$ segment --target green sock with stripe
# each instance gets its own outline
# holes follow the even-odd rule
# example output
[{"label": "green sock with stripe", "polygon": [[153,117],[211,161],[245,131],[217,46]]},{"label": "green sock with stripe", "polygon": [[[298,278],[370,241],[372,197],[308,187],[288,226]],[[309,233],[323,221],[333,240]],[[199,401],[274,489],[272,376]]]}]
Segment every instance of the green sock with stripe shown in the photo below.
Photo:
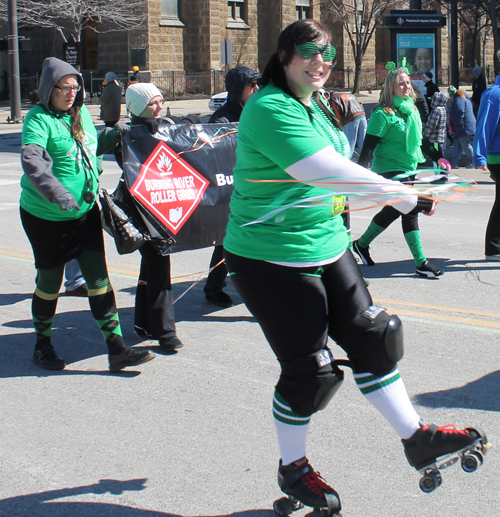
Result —
[{"label": "green sock with stripe", "polygon": [[403,381],[397,368],[385,375],[379,375],[367,372],[359,374],[354,374],[354,378],[357,385],[361,392],[366,398],[384,417],[402,439],[409,439],[420,426],[420,417],[416,412],[409,398]]},{"label": "green sock with stripe", "polygon": [[36,335],[37,341],[35,348],[39,350],[51,341],[52,326],[55,316],[58,301],[59,291],[62,282],[64,265],[51,269],[38,270],[37,280],[37,284],[32,301],[32,317]]},{"label": "green sock with stripe", "polygon": [[306,440],[311,416],[305,417],[301,416],[293,412],[286,400],[275,390],[273,402],[273,414],[282,462],[283,465],[287,465],[305,456],[306,454]]}]

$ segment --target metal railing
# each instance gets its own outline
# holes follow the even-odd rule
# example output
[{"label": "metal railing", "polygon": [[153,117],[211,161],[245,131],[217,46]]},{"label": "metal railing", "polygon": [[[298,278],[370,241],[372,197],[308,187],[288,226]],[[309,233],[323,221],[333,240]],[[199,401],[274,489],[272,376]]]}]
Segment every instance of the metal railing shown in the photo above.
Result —
[{"label": "metal railing", "polygon": [[[184,100],[208,98],[225,90],[224,81],[224,71],[218,70],[212,70],[193,73],[187,73],[180,71],[172,71],[152,74],[147,72],[141,72],[145,79],[155,84],[160,90],[166,100]],[[362,68],[360,79],[360,90],[376,90],[381,89],[388,71],[382,68]],[[329,80],[325,86],[330,90],[338,89],[349,90],[353,88],[355,70],[350,68],[332,70]],[[97,104],[102,90],[104,77],[84,70],[83,74],[87,96],[85,102],[89,104]],[[33,75],[22,75],[20,79],[22,100],[36,103],[38,100],[36,92],[38,87],[39,77],[38,73]],[[9,96],[9,77],[6,71],[0,77],[0,100],[6,100]],[[441,67],[438,72],[438,85],[444,87],[449,85],[450,75],[448,67]],[[459,70],[460,84],[471,85],[473,80],[471,68],[464,68]],[[495,71],[493,66],[487,66],[483,73],[489,86],[495,82]],[[125,93],[129,78],[126,74],[117,74],[117,79]]]}]

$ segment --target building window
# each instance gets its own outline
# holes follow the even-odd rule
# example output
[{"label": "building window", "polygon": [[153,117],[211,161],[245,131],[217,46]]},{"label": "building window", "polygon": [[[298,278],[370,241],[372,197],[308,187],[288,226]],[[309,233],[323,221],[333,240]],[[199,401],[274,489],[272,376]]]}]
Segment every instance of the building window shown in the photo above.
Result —
[{"label": "building window", "polygon": [[161,17],[160,26],[184,26],[179,18],[179,0],[161,0]]},{"label": "building window", "polygon": [[178,11],[178,0],[161,0],[161,18],[172,18],[177,19],[179,14]]},{"label": "building window", "polygon": [[297,20],[299,20],[311,18],[311,11],[310,0],[296,0],[296,16]]},{"label": "building window", "polygon": [[228,0],[228,21],[233,22],[244,23],[246,18],[245,7],[245,0]]}]

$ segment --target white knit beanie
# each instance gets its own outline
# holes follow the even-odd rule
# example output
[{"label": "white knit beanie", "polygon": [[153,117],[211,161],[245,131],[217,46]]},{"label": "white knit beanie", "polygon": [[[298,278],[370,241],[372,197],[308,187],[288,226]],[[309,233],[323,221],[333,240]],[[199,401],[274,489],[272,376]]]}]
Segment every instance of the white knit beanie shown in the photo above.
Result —
[{"label": "white knit beanie", "polygon": [[163,97],[159,89],[153,83],[137,83],[129,86],[126,91],[126,107],[133,115],[140,116],[147,106],[150,101],[155,97],[160,96],[163,101]]}]

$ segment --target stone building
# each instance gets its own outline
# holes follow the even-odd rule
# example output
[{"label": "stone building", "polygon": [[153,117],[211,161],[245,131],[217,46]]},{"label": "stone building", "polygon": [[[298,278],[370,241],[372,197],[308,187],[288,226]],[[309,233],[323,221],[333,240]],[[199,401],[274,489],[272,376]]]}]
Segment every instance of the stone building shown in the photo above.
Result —
[{"label": "stone building", "polygon": [[[224,73],[229,68],[240,65],[263,70],[270,56],[275,49],[278,36],[282,29],[299,18],[313,18],[324,22],[331,28],[337,52],[337,69],[353,69],[352,51],[341,21],[330,21],[321,2],[314,0],[145,0],[148,20],[142,30],[107,32],[100,27],[97,33],[89,28],[83,31],[81,37],[81,68],[85,76],[102,77],[111,70],[125,78],[135,66],[155,81],[171,79],[171,85],[163,88],[182,95],[189,88],[195,93],[210,94],[222,90]],[[33,40],[32,51],[20,54],[21,75],[35,74],[40,71],[43,59],[49,55],[63,57],[63,40],[55,30],[29,28],[20,28],[19,34]],[[391,59],[389,31],[383,27],[378,27],[363,60],[363,68],[382,69],[384,64]],[[448,66],[448,28],[444,28],[438,31],[437,47],[441,67]],[[8,53],[0,53],[0,78],[8,72]],[[347,87],[353,84],[346,74],[337,85]],[[232,55],[232,62],[224,63],[224,53]],[[0,36],[6,37],[6,24],[0,27]],[[7,82],[0,80],[0,97],[2,94],[2,84]],[[478,55],[484,52],[478,43]]]}]

